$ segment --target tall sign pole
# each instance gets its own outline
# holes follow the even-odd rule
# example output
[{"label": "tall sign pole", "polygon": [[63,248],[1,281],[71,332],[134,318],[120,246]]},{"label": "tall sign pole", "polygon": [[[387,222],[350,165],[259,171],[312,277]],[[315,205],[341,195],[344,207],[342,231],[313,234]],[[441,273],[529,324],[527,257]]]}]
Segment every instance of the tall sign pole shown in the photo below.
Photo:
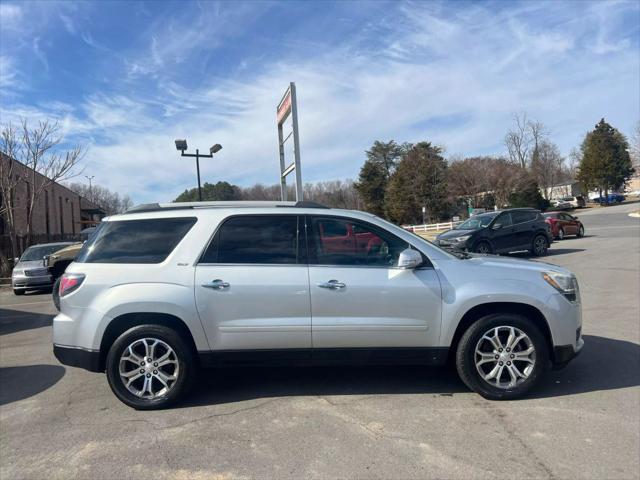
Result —
[{"label": "tall sign pole", "polygon": [[[277,120],[279,144],[281,199],[287,201],[287,192],[286,177],[295,170],[296,185],[295,189],[296,195],[296,201],[303,201],[303,193],[301,171],[300,149],[299,142],[297,101],[295,83],[291,82],[289,87],[282,98],[277,108]],[[287,166],[285,156],[285,143],[293,136],[294,148],[294,161]],[[283,128],[284,123],[291,114],[292,121],[292,131],[285,136]]]}]

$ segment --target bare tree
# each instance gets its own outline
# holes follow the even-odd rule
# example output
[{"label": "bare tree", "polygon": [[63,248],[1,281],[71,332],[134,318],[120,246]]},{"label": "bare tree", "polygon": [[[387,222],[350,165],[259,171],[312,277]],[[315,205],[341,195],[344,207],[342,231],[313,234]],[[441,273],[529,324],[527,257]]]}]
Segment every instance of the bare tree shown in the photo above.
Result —
[{"label": "bare tree", "polygon": [[636,125],[633,133],[631,137],[630,146],[630,155],[633,167],[637,173],[635,174],[640,174],[640,120]]},{"label": "bare tree", "polygon": [[540,188],[542,189],[544,198],[549,200],[550,194],[550,188],[565,179],[566,175],[564,168],[564,160],[557,145],[543,139],[536,148],[536,154],[532,157],[531,170]]},{"label": "bare tree", "polygon": [[539,146],[549,134],[544,124],[538,121],[528,120],[527,113],[514,114],[515,125],[513,129],[509,130],[505,137],[505,144],[508,150],[510,160],[522,168],[527,168],[537,155]]},{"label": "bare tree", "polygon": [[532,140],[529,125],[530,122],[527,119],[527,114],[523,112],[514,114],[515,127],[507,132],[504,140],[508,150],[509,156],[512,162],[524,168],[527,167]]},{"label": "bare tree", "polygon": [[106,215],[112,215],[122,213],[133,206],[131,198],[127,195],[121,195],[117,192],[113,192],[106,188],[99,185],[92,185],[90,188],[89,185],[81,183],[68,183],[68,188],[82,196],[89,199],[94,203],[99,206],[105,211]]},{"label": "bare tree", "polygon": [[[27,186],[26,204],[24,206],[27,216],[26,234],[30,237],[34,209],[45,190],[55,184],[81,173],[75,171],[83,156],[83,150],[78,144],[65,151],[60,150],[63,138],[58,122],[41,121],[32,129],[24,118],[18,128],[11,123],[2,127],[0,135],[1,140],[0,149],[4,154],[3,158],[0,185],[2,200],[2,214],[10,234],[13,253],[16,254],[16,235],[14,218],[16,189],[21,182],[25,182]],[[16,162],[20,162],[28,168],[17,168]]]}]

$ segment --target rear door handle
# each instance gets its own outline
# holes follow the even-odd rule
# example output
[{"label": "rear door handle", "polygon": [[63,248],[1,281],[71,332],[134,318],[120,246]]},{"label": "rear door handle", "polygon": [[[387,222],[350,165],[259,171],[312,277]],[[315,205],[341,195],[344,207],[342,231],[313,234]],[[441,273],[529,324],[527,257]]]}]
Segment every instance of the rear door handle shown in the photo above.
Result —
[{"label": "rear door handle", "polygon": [[206,284],[202,284],[203,287],[218,290],[226,289],[230,287],[230,284],[220,279],[215,279],[210,283]]},{"label": "rear door handle", "polygon": [[324,288],[334,290],[344,289],[346,286],[346,284],[338,281],[336,280],[330,280],[327,282],[318,284],[319,288]]}]

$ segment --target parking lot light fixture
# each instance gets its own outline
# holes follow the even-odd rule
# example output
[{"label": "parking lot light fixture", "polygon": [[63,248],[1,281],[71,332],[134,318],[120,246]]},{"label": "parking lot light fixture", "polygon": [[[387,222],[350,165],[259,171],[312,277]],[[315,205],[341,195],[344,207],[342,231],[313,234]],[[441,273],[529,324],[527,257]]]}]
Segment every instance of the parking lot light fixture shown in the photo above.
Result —
[{"label": "parking lot light fixture", "polygon": [[198,200],[202,202],[202,195],[199,162],[200,157],[208,158],[212,158],[214,153],[216,153],[222,149],[222,146],[219,144],[214,144],[210,149],[210,154],[200,154],[197,148],[195,154],[184,153],[187,149],[187,143],[186,139],[176,139],[175,142],[176,149],[181,152],[181,157],[191,157],[196,158],[197,175],[198,185]]}]

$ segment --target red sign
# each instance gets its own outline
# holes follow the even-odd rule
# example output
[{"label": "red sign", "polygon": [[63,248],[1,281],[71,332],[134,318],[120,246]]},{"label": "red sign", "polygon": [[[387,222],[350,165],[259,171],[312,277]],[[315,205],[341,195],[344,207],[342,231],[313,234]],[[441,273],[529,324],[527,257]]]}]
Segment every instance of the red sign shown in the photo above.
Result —
[{"label": "red sign", "polygon": [[287,117],[291,111],[291,89],[288,89],[284,97],[281,102],[278,106],[277,111],[277,121],[280,125]]}]

